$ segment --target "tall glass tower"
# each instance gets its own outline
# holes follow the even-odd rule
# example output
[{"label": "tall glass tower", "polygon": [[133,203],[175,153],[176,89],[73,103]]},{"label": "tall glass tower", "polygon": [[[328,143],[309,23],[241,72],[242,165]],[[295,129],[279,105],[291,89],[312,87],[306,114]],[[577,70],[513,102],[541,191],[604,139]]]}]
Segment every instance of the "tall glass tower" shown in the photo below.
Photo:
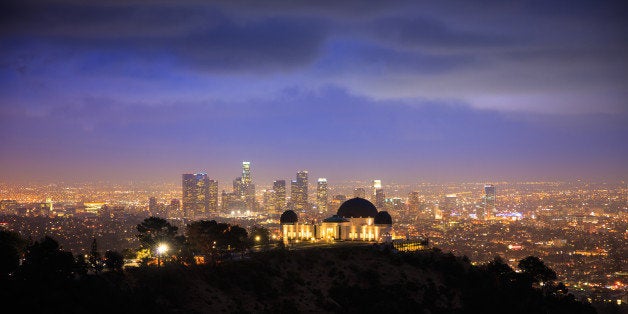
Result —
[{"label": "tall glass tower", "polygon": [[255,194],[255,186],[252,182],[251,173],[251,163],[247,161],[242,161],[242,168],[241,187],[242,189],[241,194],[244,202],[247,209],[253,210],[256,209]]},{"label": "tall glass tower", "polygon": [[494,185],[490,184],[484,186],[484,192],[483,201],[484,213],[483,217],[478,218],[489,219],[494,215],[496,211],[496,207],[495,203],[496,199],[496,190]]},{"label": "tall glass tower", "polygon": [[308,206],[308,171],[299,171],[296,176],[296,180],[291,181],[291,200],[293,209],[298,210],[305,210]]},{"label": "tall glass tower", "polygon": [[317,182],[317,207],[319,212],[326,212],[328,208],[327,209],[328,199],[328,190],[327,179],[325,178],[319,178]]},{"label": "tall glass tower", "polygon": [[189,219],[193,219],[197,217],[203,217],[209,213],[210,205],[210,181],[208,178],[206,173],[197,173],[193,174],[182,174],[182,205],[184,218]]},{"label": "tall glass tower", "polygon": [[286,201],[286,181],[284,180],[275,180],[273,183],[273,189],[275,192],[275,210],[278,211],[283,211],[285,207]]}]

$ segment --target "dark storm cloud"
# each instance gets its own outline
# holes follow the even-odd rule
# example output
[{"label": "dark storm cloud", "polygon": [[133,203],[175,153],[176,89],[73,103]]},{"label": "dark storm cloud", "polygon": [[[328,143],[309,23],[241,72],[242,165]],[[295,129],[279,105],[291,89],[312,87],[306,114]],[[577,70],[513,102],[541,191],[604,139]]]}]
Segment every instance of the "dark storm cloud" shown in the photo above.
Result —
[{"label": "dark storm cloud", "polygon": [[503,37],[496,34],[494,35],[478,33],[462,29],[456,29],[436,20],[420,17],[396,17],[394,18],[387,18],[378,20],[370,24],[368,28],[375,36],[381,40],[391,42],[407,48],[464,48],[481,47],[502,46],[508,44],[512,44],[512,40]]},{"label": "dark storm cloud", "polygon": [[182,63],[205,69],[237,71],[245,69],[251,71],[290,68],[309,63],[317,56],[319,47],[325,38],[326,27],[322,21],[312,18],[294,18],[287,16],[252,18],[243,18],[223,12],[219,7],[192,2],[187,4],[177,5],[166,3],[152,5],[112,2],[95,3],[50,1],[46,2],[23,2],[5,3],[1,9],[2,14],[1,31],[3,44],[11,48],[24,47],[33,42],[83,49],[89,51],[112,53],[120,52],[129,54],[133,59],[141,56],[172,55]]},{"label": "dark storm cloud", "polygon": [[339,74],[349,72],[353,75],[363,75],[410,72],[420,76],[440,74],[464,68],[482,65],[475,56],[468,54],[437,54],[428,52],[412,51],[402,48],[388,47],[375,44],[356,41],[339,41],[331,40],[326,49],[328,53],[321,57],[319,64],[332,74]]}]

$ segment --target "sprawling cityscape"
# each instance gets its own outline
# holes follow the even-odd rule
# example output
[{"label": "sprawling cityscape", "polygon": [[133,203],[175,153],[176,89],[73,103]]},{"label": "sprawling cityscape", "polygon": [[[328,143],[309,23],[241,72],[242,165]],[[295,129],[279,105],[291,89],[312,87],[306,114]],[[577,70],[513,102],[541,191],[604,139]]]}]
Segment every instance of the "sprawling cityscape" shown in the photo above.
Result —
[{"label": "sprawling cityscape", "polygon": [[479,1],[170,0],[148,1],[6,0],[0,3],[0,281],[0,304],[31,313],[497,313],[607,314],[628,313],[628,61],[628,14],[626,1],[555,0]]},{"label": "sprawling cityscape", "polygon": [[[274,240],[285,238],[280,225],[280,214],[289,210],[296,212],[301,221],[320,222],[337,211],[341,204],[352,198],[367,198],[381,211],[388,211],[393,221],[392,239],[408,239],[427,238],[431,245],[452,253],[466,256],[474,263],[487,263],[498,255],[514,268],[522,258],[531,255],[541,257],[557,274],[559,279],[583,300],[628,303],[628,246],[628,187],[625,182],[610,183],[577,181],[573,182],[470,182],[441,184],[419,183],[413,185],[389,183],[376,179],[371,181],[329,182],[324,178],[315,178],[306,170],[298,171],[293,179],[279,179],[264,184],[253,181],[254,168],[252,162],[244,161],[241,166],[241,173],[228,185],[217,182],[207,173],[182,174],[180,184],[171,183],[151,184],[146,183],[110,184],[104,182],[84,184],[15,185],[3,184],[0,189],[0,226],[36,240],[47,235],[58,239],[62,246],[77,254],[87,254],[95,238],[102,249],[125,251],[130,259],[139,245],[135,226],[148,216],[161,217],[183,230],[187,223],[197,220],[214,220],[244,227],[248,229],[261,226],[269,230]],[[387,241],[381,236],[370,240],[376,242]],[[314,242],[314,238],[306,237],[303,242]]]}]

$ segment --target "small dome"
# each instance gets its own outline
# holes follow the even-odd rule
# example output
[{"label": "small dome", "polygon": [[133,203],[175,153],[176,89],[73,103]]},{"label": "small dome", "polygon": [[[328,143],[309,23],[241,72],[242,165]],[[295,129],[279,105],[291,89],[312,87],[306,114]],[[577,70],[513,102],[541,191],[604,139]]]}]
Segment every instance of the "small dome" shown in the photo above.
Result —
[{"label": "small dome", "polygon": [[390,215],[387,211],[382,211],[378,213],[377,214],[374,219],[374,224],[383,224],[392,225],[392,219]]},{"label": "small dome", "polygon": [[296,213],[292,210],[288,210],[284,212],[283,212],[280,218],[280,224],[292,224],[298,222],[298,217]]},{"label": "small dome", "polygon": [[337,215],[344,218],[357,218],[361,217],[364,218],[369,217],[374,218],[377,214],[377,209],[372,203],[365,199],[356,197],[346,201],[340,206],[338,210]]}]

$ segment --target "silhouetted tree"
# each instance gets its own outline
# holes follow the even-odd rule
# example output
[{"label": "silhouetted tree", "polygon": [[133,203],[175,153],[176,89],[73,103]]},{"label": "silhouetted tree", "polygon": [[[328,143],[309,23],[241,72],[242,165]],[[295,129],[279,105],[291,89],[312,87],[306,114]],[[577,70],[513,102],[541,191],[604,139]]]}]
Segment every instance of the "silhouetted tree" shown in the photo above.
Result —
[{"label": "silhouetted tree", "polygon": [[557,277],[555,272],[544,264],[538,257],[533,256],[529,256],[519,261],[518,268],[522,270],[524,275],[525,275],[535,283],[551,281],[555,280]]},{"label": "silhouetted tree", "polygon": [[232,226],[230,225],[227,229],[225,234],[226,234],[227,245],[234,249],[238,251],[242,251],[250,247],[248,240],[247,232],[245,229],[238,226]]},{"label": "silhouetted tree", "polygon": [[123,268],[124,264],[124,259],[122,254],[118,252],[114,251],[106,251],[105,254],[105,264],[106,268],[110,270],[115,271],[121,272]]},{"label": "silhouetted tree", "polygon": [[55,240],[47,236],[27,247],[24,262],[21,268],[21,274],[28,279],[48,281],[53,281],[66,280],[72,278],[74,274],[82,272],[82,270],[78,269],[73,256],[71,252],[63,251]]},{"label": "silhouetted tree", "polygon": [[248,247],[248,238],[246,230],[240,227],[224,223],[218,223],[215,221],[205,221],[201,220],[192,223],[187,226],[187,232],[188,242],[195,251],[200,254],[209,254],[214,250],[231,248],[237,250],[242,250]]},{"label": "silhouetted tree", "polygon": [[506,282],[510,281],[514,278],[516,273],[514,271],[500,256],[496,256],[492,261],[484,265],[484,270],[490,275],[502,282]]},{"label": "silhouetted tree", "polygon": [[195,221],[187,225],[186,228],[187,241],[192,251],[197,254],[211,255],[215,250],[217,242],[222,240],[221,230],[219,230],[218,223],[215,221],[199,220],[201,221]]},{"label": "silhouetted tree", "polygon": [[263,227],[257,226],[253,226],[251,229],[249,238],[252,244],[255,245],[263,245],[267,246],[270,242],[270,234],[269,230]]},{"label": "silhouetted tree", "polygon": [[139,232],[137,236],[141,244],[142,248],[153,251],[158,244],[164,242],[172,246],[176,243],[175,238],[178,228],[173,226],[164,219],[156,217],[149,217],[137,225],[137,231]]},{"label": "silhouetted tree", "polygon": [[0,278],[6,278],[9,274],[14,272],[18,269],[20,257],[23,253],[26,242],[25,240],[21,238],[19,234],[10,231],[0,230]]}]

